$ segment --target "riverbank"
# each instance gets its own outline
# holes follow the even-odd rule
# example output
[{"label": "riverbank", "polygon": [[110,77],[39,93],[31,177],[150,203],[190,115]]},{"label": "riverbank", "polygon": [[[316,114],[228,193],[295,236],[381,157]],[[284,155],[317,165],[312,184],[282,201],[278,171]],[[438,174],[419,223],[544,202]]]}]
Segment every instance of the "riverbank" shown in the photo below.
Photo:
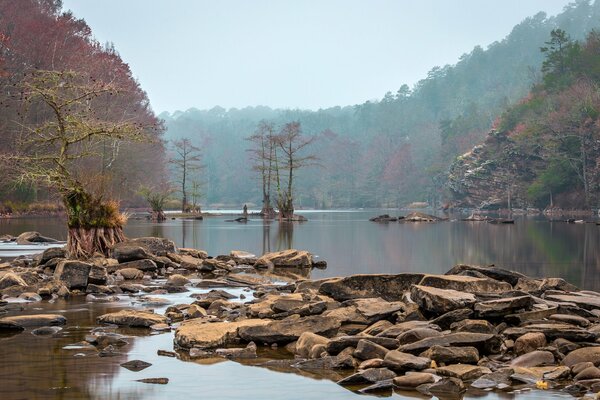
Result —
[{"label": "riverbank", "polygon": [[[62,248],[48,249],[42,255],[22,258],[0,265],[0,289],[4,297],[2,308],[10,317],[0,318],[2,331],[50,332],[67,322],[61,314],[21,315],[14,307],[15,301],[36,302],[43,310],[44,304],[63,298],[92,305],[125,296],[135,301],[136,308],[101,314],[86,339],[98,355],[121,351],[118,339],[131,327],[173,335],[175,347],[166,351],[182,361],[200,362],[222,359],[328,379],[359,393],[385,393],[409,391],[460,395],[485,390],[557,390],[582,393],[595,391],[600,381],[596,342],[600,333],[600,293],[579,290],[560,278],[538,279],[493,267],[456,266],[444,276],[418,273],[355,275],[342,278],[307,279],[312,268],[324,268],[327,264],[314,260],[309,252],[292,250],[259,256],[237,251],[211,258],[203,250],[177,249],[171,241],[157,238],[139,238],[115,247],[111,258],[97,258],[84,262],[65,260]],[[170,293],[192,294],[187,302],[168,305],[160,296]]]}]

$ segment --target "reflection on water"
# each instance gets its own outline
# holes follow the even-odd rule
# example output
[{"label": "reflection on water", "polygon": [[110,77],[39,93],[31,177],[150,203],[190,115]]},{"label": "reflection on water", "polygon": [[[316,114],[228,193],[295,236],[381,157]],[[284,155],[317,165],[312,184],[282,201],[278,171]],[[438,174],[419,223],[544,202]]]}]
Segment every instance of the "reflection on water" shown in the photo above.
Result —
[{"label": "reflection on water", "polygon": [[[309,250],[328,262],[328,269],[313,271],[312,278],[363,273],[394,273],[412,271],[443,273],[457,263],[492,264],[509,268],[534,276],[559,276],[576,285],[589,289],[600,290],[600,228],[594,224],[569,224],[561,222],[552,223],[539,218],[519,218],[514,225],[497,225],[478,222],[448,222],[433,224],[369,223],[368,218],[378,214],[379,210],[354,212],[315,212],[308,214],[309,221],[302,223],[282,223],[252,219],[247,223],[225,222],[232,217],[210,217],[203,220],[169,220],[160,224],[136,220],[129,221],[125,232],[130,236],[160,236],[172,239],[181,247],[192,247],[207,250],[211,255],[226,254],[232,249],[245,250],[257,254],[294,247]],[[26,220],[0,220],[0,234],[17,234],[27,230],[39,230],[42,234],[65,240],[64,221],[57,219],[30,219]]]}]

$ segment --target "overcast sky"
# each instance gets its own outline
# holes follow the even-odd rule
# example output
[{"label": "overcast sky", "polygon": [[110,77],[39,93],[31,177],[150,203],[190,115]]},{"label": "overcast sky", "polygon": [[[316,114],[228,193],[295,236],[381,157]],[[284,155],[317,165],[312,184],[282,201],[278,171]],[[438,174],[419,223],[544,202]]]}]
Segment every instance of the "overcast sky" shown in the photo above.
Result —
[{"label": "overcast sky", "polygon": [[65,9],[71,9],[76,16],[87,20],[99,42],[112,41],[148,93],[154,110],[158,112],[222,106],[226,108],[260,105],[315,109],[338,105],[348,105],[381,98],[388,91],[394,92],[404,83],[411,85],[424,77],[433,66],[455,63],[459,57],[477,45],[485,46],[506,36],[514,25],[542,10],[553,16],[561,10],[570,0],[246,0],[101,0],[63,0]]}]

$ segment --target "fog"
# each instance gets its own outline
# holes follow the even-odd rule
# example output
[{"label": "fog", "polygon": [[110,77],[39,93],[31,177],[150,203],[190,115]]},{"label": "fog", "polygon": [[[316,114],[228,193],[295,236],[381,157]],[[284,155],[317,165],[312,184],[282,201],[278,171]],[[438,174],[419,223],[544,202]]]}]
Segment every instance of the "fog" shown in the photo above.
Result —
[{"label": "fog", "polygon": [[436,65],[452,64],[476,45],[485,46],[506,36],[515,24],[540,11],[553,15],[561,11],[569,0],[506,0],[493,2],[477,0],[366,1],[344,0],[314,1],[209,1],[105,0],[98,2],[83,0],[64,0],[64,9],[71,9],[76,16],[85,19],[100,42],[112,42],[147,92],[154,110],[158,112],[222,106],[226,108],[265,105],[273,107],[315,109],[340,105],[358,104],[370,99],[379,99],[388,91],[395,92],[404,82],[412,86]]}]

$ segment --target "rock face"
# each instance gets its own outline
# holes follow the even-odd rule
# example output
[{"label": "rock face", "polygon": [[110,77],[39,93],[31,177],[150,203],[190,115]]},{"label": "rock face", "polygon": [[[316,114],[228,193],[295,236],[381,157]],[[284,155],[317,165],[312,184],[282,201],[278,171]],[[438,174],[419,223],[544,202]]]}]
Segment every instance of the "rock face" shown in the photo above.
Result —
[{"label": "rock face", "polygon": [[322,282],[319,287],[319,293],[329,296],[338,301],[343,301],[352,299],[378,297],[388,301],[398,301],[402,299],[403,292],[409,290],[412,285],[420,282],[424,275],[422,274],[405,273],[396,275],[384,274],[366,274],[349,276],[349,277],[329,279]]},{"label": "rock face", "polygon": [[69,289],[76,289],[85,288],[88,283],[88,278],[91,270],[91,266],[90,264],[78,261],[65,261],[67,260],[59,262],[54,273],[54,277],[64,282]]},{"label": "rock face", "polygon": [[421,309],[433,314],[442,314],[454,310],[472,306],[476,301],[475,295],[450,289],[442,289],[418,285],[414,285],[411,289],[411,297],[413,301],[418,304]]},{"label": "rock face", "polygon": [[312,255],[308,252],[291,249],[278,252],[266,253],[257,260],[254,266],[259,268],[270,267],[293,267],[310,268],[312,265]]},{"label": "rock face", "polygon": [[102,315],[97,318],[98,322],[122,326],[139,327],[149,327],[155,324],[165,323],[168,322],[167,318],[161,315],[150,312],[135,310],[123,310],[116,312]]},{"label": "rock face", "polygon": [[240,328],[247,327],[259,327],[270,323],[270,320],[256,319],[248,319],[235,322],[224,322],[210,323],[200,320],[193,320],[183,323],[176,329],[174,342],[179,346],[183,348],[189,348],[193,347],[204,348],[214,348],[238,342],[239,338],[238,332]]}]

